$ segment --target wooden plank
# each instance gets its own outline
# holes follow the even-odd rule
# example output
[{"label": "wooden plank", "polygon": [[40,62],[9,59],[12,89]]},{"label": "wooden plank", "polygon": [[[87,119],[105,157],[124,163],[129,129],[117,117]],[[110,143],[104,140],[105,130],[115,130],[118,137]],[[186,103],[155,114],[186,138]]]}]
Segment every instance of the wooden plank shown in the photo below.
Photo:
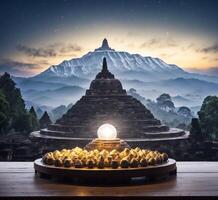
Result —
[{"label": "wooden plank", "polygon": [[0,173],[13,172],[34,172],[34,167],[32,166],[34,166],[33,162],[0,162]]},{"label": "wooden plank", "polygon": [[48,196],[75,196],[79,197],[86,196],[112,196],[116,197],[129,196],[157,196],[155,197],[165,196],[169,197],[176,196],[196,196],[200,197],[205,196],[218,196],[218,169],[217,171],[218,162],[178,162],[177,165],[179,172],[175,178],[172,178],[167,181],[162,181],[160,182],[135,185],[96,186],[82,185],[78,185],[54,181],[40,178],[35,176],[32,162],[0,162],[0,196],[33,196],[37,197]]},{"label": "wooden plank", "polygon": [[[218,173],[218,162],[177,162],[177,171],[178,173],[182,172],[200,173],[198,172],[205,173]],[[2,172],[6,173],[7,172],[34,172],[33,163],[34,162],[0,162],[0,173]]]},{"label": "wooden plank", "polygon": [[180,174],[180,172],[195,173],[218,173],[218,162],[209,162],[203,161],[205,162],[177,162],[177,170]]},{"label": "wooden plank", "polygon": [[25,174],[25,176],[20,176],[23,174],[19,173],[20,174],[13,174],[9,180],[8,176],[2,177],[4,182],[0,184],[1,191],[1,195],[6,196],[29,196],[27,195],[36,196],[72,196],[93,196],[115,196],[119,195],[130,196],[145,196],[149,195],[162,196],[170,196],[177,195],[188,196],[186,195],[199,196],[218,195],[218,185],[217,180],[218,176],[212,176],[213,174],[208,177],[204,174],[200,173],[190,177],[190,173],[185,175],[181,173],[177,178],[164,182],[151,184],[139,185],[112,187],[98,187],[80,186],[63,183],[57,183],[42,179],[36,178],[30,174]]}]

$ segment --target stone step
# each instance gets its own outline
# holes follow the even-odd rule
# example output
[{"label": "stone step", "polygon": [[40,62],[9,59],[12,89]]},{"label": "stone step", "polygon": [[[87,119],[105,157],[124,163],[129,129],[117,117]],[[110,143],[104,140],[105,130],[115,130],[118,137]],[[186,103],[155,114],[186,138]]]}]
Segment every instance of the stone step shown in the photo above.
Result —
[{"label": "stone step", "polygon": [[[161,138],[172,138],[181,137],[185,135],[186,133],[185,131],[178,129],[170,129],[169,131],[161,132],[140,132],[140,134],[137,130],[137,132],[120,132],[119,135],[120,138],[148,138],[152,139],[152,138],[156,139]],[[97,138],[97,133],[95,132],[89,131],[91,132],[82,132],[81,129],[76,132],[69,132],[57,131],[53,131],[46,129],[42,129],[40,132],[40,134],[47,136],[69,137],[84,138],[84,137]]]},{"label": "stone step", "polygon": [[186,132],[180,129],[170,129],[169,131],[161,132],[152,133],[154,132],[148,132],[144,133],[144,136],[147,138],[167,138],[174,137],[178,137],[182,136],[186,134]]},{"label": "stone step", "polygon": [[[87,121],[74,121],[66,122],[68,121],[63,122],[64,124],[65,125],[59,124],[53,124],[49,125],[49,129],[53,130],[62,131],[60,130],[69,131],[67,132],[77,130],[77,128],[86,127],[92,127],[97,130],[98,127],[104,123],[111,123],[115,125],[115,126],[117,125],[112,122],[109,122],[113,120],[96,120],[98,119],[91,121],[85,120]],[[146,131],[152,131],[152,127],[154,131],[156,130],[160,130],[161,127],[165,127],[164,125],[160,125],[160,122],[157,120],[137,120],[133,121],[127,120],[122,120],[118,121],[118,120],[116,121],[120,128],[125,129],[138,129]]]}]

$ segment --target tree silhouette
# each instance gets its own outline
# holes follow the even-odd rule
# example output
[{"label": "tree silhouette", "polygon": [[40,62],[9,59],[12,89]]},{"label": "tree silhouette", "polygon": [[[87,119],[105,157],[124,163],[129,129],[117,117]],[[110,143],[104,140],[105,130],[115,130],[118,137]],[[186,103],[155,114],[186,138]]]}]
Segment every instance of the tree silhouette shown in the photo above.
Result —
[{"label": "tree silhouette", "polygon": [[159,107],[167,111],[171,111],[175,109],[174,103],[172,102],[171,97],[169,94],[163,93],[165,94],[161,94],[156,100]]},{"label": "tree silhouette", "polygon": [[39,128],[39,123],[37,117],[37,115],[33,106],[32,106],[29,111],[30,115],[31,115],[31,119],[32,129],[34,130],[38,130]]},{"label": "tree silhouette", "polygon": [[218,97],[216,96],[209,96],[204,99],[204,100],[201,108],[199,112],[198,112],[201,128],[204,135],[209,138],[217,138],[218,136]]},{"label": "tree silhouette", "polygon": [[46,110],[43,115],[40,119],[39,121],[40,125],[40,128],[47,128],[49,124],[51,124],[52,123],[48,114]]},{"label": "tree silhouette", "polygon": [[0,134],[5,133],[7,130],[9,123],[9,104],[5,97],[5,96],[1,90],[0,91]]},{"label": "tree silhouette", "polygon": [[186,117],[192,117],[192,115],[191,111],[188,107],[184,106],[183,106],[179,108],[177,112],[177,113]]},{"label": "tree silhouette", "polygon": [[[7,114],[7,121],[8,123],[7,128],[7,132],[11,129],[15,129],[15,131],[22,131],[29,132],[33,130],[31,119],[31,115],[26,111],[24,101],[21,95],[20,89],[16,88],[15,86],[15,82],[11,79],[10,74],[6,73],[0,77],[0,90],[1,90],[6,102],[8,103],[8,108],[6,112],[6,115],[2,115],[2,120],[4,117],[6,121],[5,117]],[[1,106],[0,111],[1,113],[4,109]]]},{"label": "tree silhouette", "polygon": [[202,141],[203,139],[203,137],[200,125],[198,118],[193,118],[191,123],[190,134],[190,139],[194,141]]}]

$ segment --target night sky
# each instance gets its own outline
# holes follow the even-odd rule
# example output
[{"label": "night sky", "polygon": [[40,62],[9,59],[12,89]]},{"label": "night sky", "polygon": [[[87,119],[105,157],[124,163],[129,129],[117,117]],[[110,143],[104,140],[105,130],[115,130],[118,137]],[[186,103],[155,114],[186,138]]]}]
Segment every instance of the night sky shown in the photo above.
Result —
[{"label": "night sky", "polygon": [[214,0],[167,0],[113,0],[50,0],[39,0],[35,1],[25,0],[2,0],[0,4],[0,72],[8,71],[14,75],[21,76],[27,76],[34,75],[44,70],[53,64],[57,64],[64,60],[79,57],[90,51],[100,46],[103,38],[107,38],[111,47],[117,50],[133,53],[139,53],[144,56],[150,56],[162,58],[165,62],[176,64],[187,70],[209,72],[213,70],[218,73],[218,1]]}]

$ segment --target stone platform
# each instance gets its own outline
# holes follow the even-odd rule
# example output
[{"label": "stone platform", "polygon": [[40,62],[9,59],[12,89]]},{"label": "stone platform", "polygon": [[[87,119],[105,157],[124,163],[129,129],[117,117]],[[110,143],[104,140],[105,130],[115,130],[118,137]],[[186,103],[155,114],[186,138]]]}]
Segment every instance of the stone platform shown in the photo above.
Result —
[{"label": "stone platform", "polygon": [[[175,158],[180,158],[177,156],[182,156],[180,151],[182,149],[186,149],[188,145],[189,132],[184,132],[184,135],[181,136],[160,138],[126,138],[125,140],[128,144],[130,147],[135,148],[135,147],[146,148],[154,150],[162,151],[167,153]],[[36,144],[40,145],[44,152],[57,150],[56,149],[68,148],[72,148],[76,146],[78,146],[82,148],[84,147],[94,139],[95,138],[74,138],[70,137],[52,136],[43,135],[40,131],[34,131],[36,132],[32,132],[31,137],[33,141],[33,143],[38,143]],[[174,130],[176,129],[171,129]]]}]

